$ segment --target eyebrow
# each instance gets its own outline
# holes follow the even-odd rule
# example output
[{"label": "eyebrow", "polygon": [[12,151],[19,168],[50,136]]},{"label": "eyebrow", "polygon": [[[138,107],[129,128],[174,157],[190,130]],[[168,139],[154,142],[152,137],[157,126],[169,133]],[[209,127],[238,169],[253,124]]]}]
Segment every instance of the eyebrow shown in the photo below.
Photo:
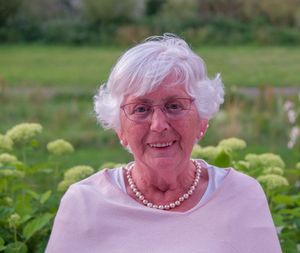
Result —
[{"label": "eyebrow", "polygon": [[[145,103],[153,103],[153,100],[141,97],[136,97],[138,98],[135,98],[131,101],[128,103],[136,103],[140,102]],[[163,99],[162,101],[165,102],[171,99],[182,98],[177,95],[171,95],[173,96],[169,96]]]}]

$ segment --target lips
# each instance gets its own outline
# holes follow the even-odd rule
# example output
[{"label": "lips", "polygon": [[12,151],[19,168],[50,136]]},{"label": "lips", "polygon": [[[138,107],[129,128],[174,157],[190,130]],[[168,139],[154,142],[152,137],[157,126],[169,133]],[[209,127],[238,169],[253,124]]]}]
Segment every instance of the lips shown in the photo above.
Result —
[{"label": "lips", "polygon": [[161,142],[149,143],[148,145],[152,148],[163,148],[171,146],[175,141],[172,141],[168,142]]}]

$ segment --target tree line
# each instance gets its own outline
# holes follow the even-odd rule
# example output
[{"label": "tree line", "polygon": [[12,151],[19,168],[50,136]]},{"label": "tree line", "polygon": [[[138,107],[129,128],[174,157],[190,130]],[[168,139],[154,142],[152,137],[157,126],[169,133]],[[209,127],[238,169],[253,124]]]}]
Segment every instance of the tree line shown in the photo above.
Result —
[{"label": "tree line", "polygon": [[166,32],[172,32],[182,36],[195,43],[218,44],[285,44],[289,45],[300,44],[300,0],[170,0],[42,0],[0,0],[0,43],[19,42],[33,42],[79,44],[129,44],[151,35]]}]

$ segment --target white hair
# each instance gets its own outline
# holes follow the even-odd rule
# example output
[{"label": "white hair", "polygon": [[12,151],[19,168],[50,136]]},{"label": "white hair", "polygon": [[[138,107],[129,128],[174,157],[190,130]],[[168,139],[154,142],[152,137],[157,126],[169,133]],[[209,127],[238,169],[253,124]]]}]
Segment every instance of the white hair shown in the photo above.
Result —
[{"label": "white hair", "polygon": [[172,83],[169,85],[183,85],[186,91],[191,97],[195,98],[195,104],[200,117],[206,119],[210,119],[218,112],[220,104],[224,101],[224,93],[223,84],[219,74],[212,80],[208,79],[205,63],[199,56],[195,54],[183,39],[179,38],[172,34],[165,34],[162,36],[154,36],[147,39],[143,42],[130,49],[121,56],[111,72],[108,81],[100,87],[97,93],[94,97],[94,108],[97,119],[105,129],[120,129],[120,106],[126,95],[141,96],[150,92],[159,86],[166,77],[172,75]]}]

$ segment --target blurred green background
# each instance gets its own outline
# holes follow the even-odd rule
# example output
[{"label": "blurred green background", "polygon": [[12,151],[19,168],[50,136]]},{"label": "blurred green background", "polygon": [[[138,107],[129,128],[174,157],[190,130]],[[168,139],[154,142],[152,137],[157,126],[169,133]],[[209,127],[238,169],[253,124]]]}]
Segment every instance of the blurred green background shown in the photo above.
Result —
[{"label": "blurred green background", "polygon": [[[115,134],[109,131],[105,131],[96,123],[93,111],[93,96],[101,83],[105,82],[114,63],[126,49],[149,36],[170,32],[183,37],[200,56],[206,61],[209,74],[212,78],[217,73],[221,73],[225,85],[226,101],[217,117],[210,123],[210,127],[201,145],[216,145],[221,139],[233,136],[247,140],[248,150],[254,153],[273,152],[280,154],[289,166],[299,160],[300,154],[299,132],[300,82],[300,0],[230,0],[95,0],[0,0],[0,133],[4,134],[11,126],[23,122],[37,122],[43,125],[47,142],[57,138],[63,138],[73,143],[77,151],[66,163],[66,167],[77,164],[86,164],[97,168],[106,161],[123,162],[129,161],[131,157],[120,146]],[[294,106],[287,108],[287,101],[291,102]],[[36,160],[45,158],[38,156]]]}]

